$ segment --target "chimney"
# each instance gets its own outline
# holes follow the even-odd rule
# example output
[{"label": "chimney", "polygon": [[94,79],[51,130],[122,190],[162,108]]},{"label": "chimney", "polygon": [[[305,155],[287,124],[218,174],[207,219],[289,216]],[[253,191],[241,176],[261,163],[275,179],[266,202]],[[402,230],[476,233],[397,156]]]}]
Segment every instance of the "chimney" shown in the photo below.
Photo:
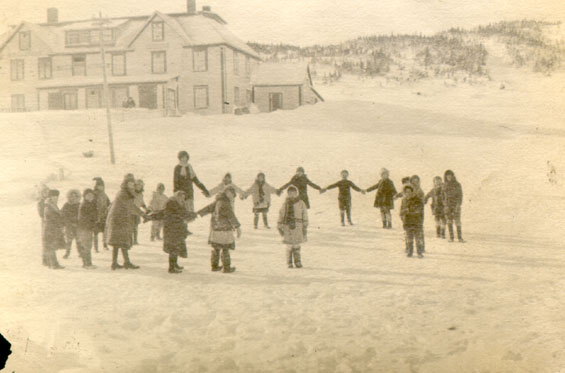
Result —
[{"label": "chimney", "polygon": [[195,14],[196,12],[196,0],[187,0],[187,13],[190,14]]},{"label": "chimney", "polygon": [[50,24],[54,24],[58,23],[58,9],[56,8],[48,8],[47,11],[47,23]]},{"label": "chimney", "polygon": [[202,9],[203,12],[211,12],[211,6],[203,6]]}]

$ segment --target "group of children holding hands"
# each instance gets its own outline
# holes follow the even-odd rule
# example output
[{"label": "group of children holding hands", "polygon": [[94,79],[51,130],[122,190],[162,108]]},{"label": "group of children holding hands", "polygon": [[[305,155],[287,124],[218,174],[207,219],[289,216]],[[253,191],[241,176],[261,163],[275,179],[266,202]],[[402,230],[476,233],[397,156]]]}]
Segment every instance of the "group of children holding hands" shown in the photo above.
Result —
[{"label": "group of children holding hands", "polygon": [[[261,216],[265,227],[269,229],[268,214],[273,194],[281,195],[285,189],[288,194],[278,214],[277,229],[286,247],[286,260],[289,268],[302,268],[301,246],[307,239],[309,199],[308,186],[323,193],[334,188],[338,188],[338,205],[340,212],[341,224],[345,227],[345,219],[352,226],[351,207],[351,189],[363,194],[376,190],[374,206],[380,210],[384,230],[392,228],[391,212],[394,208],[394,200],[402,198],[400,215],[405,233],[407,256],[413,257],[415,244],[418,257],[422,258],[425,251],[423,226],[424,218],[424,205],[430,200],[436,226],[437,237],[446,239],[446,225],[449,231],[449,241],[455,240],[454,223],[459,241],[463,243],[461,221],[462,187],[451,170],[446,171],[443,179],[435,176],[433,189],[425,195],[420,186],[420,178],[416,175],[402,179],[402,190],[398,193],[389,175],[389,171],[382,168],[380,181],[364,191],[348,179],[349,173],[345,170],[341,172],[341,180],[322,189],[310,180],[300,166],[289,182],[278,189],[268,184],[264,173],[259,173],[251,187],[244,191],[234,184],[230,173],[226,174],[221,183],[210,191],[201,183],[189,162],[189,154],[184,151],[178,153],[179,164],[175,167],[173,180],[174,194],[170,199],[165,194],[165,186],[160,182],[147,207],[144,201],[144,182],[127,173],[113,204],[105,193],[103,179],[95,178],[94,188],[84,190],[81,203],[80,191],[74,189],[68,192],[67,201],[60,211],[57,205],[60,191],[44,189],[38,206],[39,214],[42,220],[43,264],[54,269],[65,268],[57,261],[56,250],[65,249],[64,259],[69,257],[73,240],[86,269],[96,268],[92,263],[92,246],[98,253],[98,235],[104,233],[104,248],[112,247],[112,270],[123,268],[130,269],[140,268],[130,261],[128,253],[132,246],[138,244],[138,227],[141,222],[152,221],[151,240],[163,240],[163,249],[169,256],[169,273],[182,273],[183,267],[178,264],[178,257],[187,258],[186,238],[191,234],[187,225],[198,217],[211,216],[208,242],[211,246],[211,271],[235,272],[229,252],[235,249],[235,240],[241,236],[241,226],[235,214],[234,205],[237,195],[243,200],[252,195],[254,223],[257,230]],[[215,201],[198,211],[194,210],[194,184],[208,197],[215,196]],[[120,249],[124,259],[124,265],[118,264],[118,256]]]}]

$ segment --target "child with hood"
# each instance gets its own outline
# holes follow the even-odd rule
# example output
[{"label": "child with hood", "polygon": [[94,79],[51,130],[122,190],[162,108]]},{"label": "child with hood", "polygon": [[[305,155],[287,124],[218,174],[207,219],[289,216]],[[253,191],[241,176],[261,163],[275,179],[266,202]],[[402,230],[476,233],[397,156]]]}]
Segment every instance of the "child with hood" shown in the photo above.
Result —
[{"label": "child with hood", "polygon": [[78,245],[78,219],[81,196],[80,191],[76,189],[73,189],[67,192],[67,202],[63,206],[61,210],[64,219],[65,225],[66,247],[66,252],[63,258],[66,259],[69,257],[73,241],[74,241],[80,256],[80,251]]},{"label": "child with hood", "polygon": [[428,200],[432,200],[431,206],[432,214],[433,214],[436,226],[436,234],[438,238],[446,238],[445,232],[446,228],[446,221],[444,208],[443,201],[443,182],[441,176],[436,176],[433,180],[434,187],[431,191],[426,194],[424,203],[427,204]]},{"label": "child with hood", "polygon": [[[119,191],[110,207],[106,223],[106,235],[109,245],[113,247],[112,254],[112,270],[123,268],[130,269],[137,269],[140,267],[133,264],[130,260],[128,252],[132,245],[134,222],[132,215],[137,215],[146,217],[145,213],[134,204],[135,194],[135,179],[133,174],[127,174],[124,178]],[[124,259],[124,266],[118,264],[118,255],[120,248]]]},{"label": "child with hood", "polygon": [[83,268],[88,269],[94,269],[97,267],[92,264],[92,253],[91,255],[94,233],[96,229],[97,219],[97,203],[95,200],[95,195],[92,189],[89,188],[83,191],[83,201],[80,206],[78,221],[78,244],[79,252],[83,262]]},{"label": "child with hood", "polygon": [[283,243],[287,245],[286,255],[288,268],[302,268],[301,255],[301,244],[307,241],[308,216],[306,203],[300,198],[297,187],[289,186],[287,193],[287,198],[282,207],[279,214],[278,225],[278,230],[283,239]]},{"label": "child with hood", "polygon": [[94,248],[96,252],[99,252],[98,247],[98,236],[101,232],[103,235],[103,244],[105,249],[108,250],[108,247],[104,235],[106,220],[108,213],[110,205],[110,200],[105,191],[105,185],[104,180],[100,177],[96,177],[93,179],[95,182],[94,190],[97,214],[96,225],[94,232]]},{"label": "child with hood", "polygon": [[351,188],[358,192],[365,194],[365,191],[360,189],[357,185],[348,179],[350,173],[346,170],[343,170],[341,173],[342,180],[330,185],[322,190],[321,192],[324,193],[328,190],[338,188],[338,207],[340,211],[341,222],[342,226],[345,226],[345,215],[347,215],[348,224],[353,225],[351,215]]},{"label": "child with hood", "polygon": [[453,171],[447,170],[444,175],[443,201],[450,238],[450,242],[454,242],[454,236],[453,223],[455,222],[457,232],[458,242],[464,243],[465,241],[462,236],[461,211],[461,207],[463,200],[463,193],[461,185],[457,180]]},{"label": "child with hood", "polygon": [[[367,193],[377,189],[377,192],[375,198],[374,207],[380,209],[383,229],[392,229],[392,219],[391,212],[394,208],[394,200],[398,193],[392,181],[389,177],[390,173],[385,167],[381,171],[381,180],[375,185],[367,189]],[[406,178],[402,180],[406,182]]]},{"label": "child with hood", "polygon": [[[137,179],[135,182],[135,186],[134,203],[137,208],[147,211],[147,207],[144,201],[144,183],[142,179]],[[133,245],[138,245],[138,227],[141,222],[141,216],[138,214],[132,214],[132,218],[134,222],[133,239]]]},{"label": "child with hood", "polygon": [[42,253],[42,264],[45,266],[49,266],[47,254],[45,250],[45,244],[43,239],[44,221],[44,212],[48,197],[49,192],[49,188],[45,185],[41,185],[41,188],[39,193],[39,197],[37,205],[37,209],[39,216],[41,220],[41,231]]},{"label": "child with hood", "polygon": [[400,214],[405,232],[406,246],[406,252],[408,257],[412,257],[414,249],[414,240],[416,243],[418,258],[423,258],[423,254],[425,251],[424,234],[423,230],[424,206],[423,200],[414,192],[414,188],[411,184],[404,187],[404,196],[402,201]]},{"label": "child with hood", "polygon": [[181,273],[184,268],[178,264],[178,257],[187,258],[187,252],[186,239],[188,235],[187,225],[187,221],[194,219],[196,215],[192,212],[188,212],[185,207],[185,192],[177,190],[171,198],[166,201],[166,206],[159,214],[163,215],[164,234],[163,251],[169,254],[169,264],[168,273],[175,274]]},{"label": "child with hood", "polygon": [[43,237],[48,266],[52,269],[63,269],[64,267],[60,265],[57,259],[56,251],[61,250],[66,248],[66,244],[64,236],[64,229],[65,223],[63,215],[57,205],[60,192],[54,189],[49,191],[44,210],[44,218]]},{"label": "child with hood", "polygon": [[209,239],[209,243],[212,247],[211,258],[211,267],[212,271],[219,271],[223,269],[219,264],[220,254],[224,273],[232,273],[237,269],[231,266],[231,261],[230,250],[235,250],[235,242],[234,231],[237,231],[237,238],[241,237],[241,231],[240,224],[233,210],[233,201],[236,196],[236,190],[232,187],[228,186],[223,192],[217,195],[215,202],[200,210],[197,214],[202,217],[211,213],[211,226]]},{"label": "child with hood", "polygon": [[308,185],[315,189],[321,192],[323,189],[311,181],[308,178],[303,167],[298,167],[295,174],[290,181],[279,189],[277,193],[280,196],[285,189],[292,185],[297,189],[299,194],[299,198],[305,203],[307,210],[310,206],[308,195]]},{"label": "child with hood", "polygon": [[223,178],[221,183],[209,191],[209,196],[213,196],[218,194],[224,192],[227,187],[232,187],[240,197],[244,194],[243,190],[233,183],[231,173],[226,173]]},{"label": "child with hood", "polygon": [[268,222],[268,214],[271,202],[271,194],[277,193],[277,189],[268,184],[264,173],[260,172],[257,176],[253,185],[246,191],[242,194],[241,198],[245,199],[251,194],[253,201],[254,224],[254,228],[258,229],[259,216],[261,213],[265,228],[270,229]]},{"label": "child with hood", "polygon": [[[168,197],[164,194],[165,188],[164,184],[159,183],[155,192],[153,192],[152,199],[149,206],[149,210],[154,213],[164,210],[168,201]],[[157,240],[161,240],[161,233],[163,226],[163,219],[152,219],[151,236],[151,241]]]}]

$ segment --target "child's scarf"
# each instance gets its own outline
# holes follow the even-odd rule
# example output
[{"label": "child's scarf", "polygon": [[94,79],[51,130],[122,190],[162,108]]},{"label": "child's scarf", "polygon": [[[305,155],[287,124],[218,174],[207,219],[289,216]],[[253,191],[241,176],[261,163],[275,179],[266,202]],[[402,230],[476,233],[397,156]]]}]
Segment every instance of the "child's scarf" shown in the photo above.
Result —
[{"label": "child's scarf", "polygon": [[262,203],[264,202],[264,198],[265,194],[264,189],[264,182],[261,182],[257,181],[259,196],[259,202]]},{"label": "child's scarf", "polygon": [[294,206],[299,200],[298,196],[295,198],[287,198],[286,202],[286,206],[284,220],[284,224],[290,226],[288,227],[292,230],[296,228],[296,220]]}]

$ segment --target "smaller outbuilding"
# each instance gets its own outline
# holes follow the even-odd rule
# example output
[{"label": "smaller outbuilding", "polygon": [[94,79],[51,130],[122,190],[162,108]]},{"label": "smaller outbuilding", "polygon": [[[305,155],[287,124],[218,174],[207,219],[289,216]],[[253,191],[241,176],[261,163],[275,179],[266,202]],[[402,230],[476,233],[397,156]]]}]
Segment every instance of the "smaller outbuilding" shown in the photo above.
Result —
[{"label": "smaller outbuilding", "polygon": [[251,83],[252,87],[253,102],[261,112],[272,112],[280,109],[285,110],[291,110],[307,104],[314,104],[320,101],[324,101],[321,95],[314,89],[309,66],[307,63],[262,63],[252,75]]}]

